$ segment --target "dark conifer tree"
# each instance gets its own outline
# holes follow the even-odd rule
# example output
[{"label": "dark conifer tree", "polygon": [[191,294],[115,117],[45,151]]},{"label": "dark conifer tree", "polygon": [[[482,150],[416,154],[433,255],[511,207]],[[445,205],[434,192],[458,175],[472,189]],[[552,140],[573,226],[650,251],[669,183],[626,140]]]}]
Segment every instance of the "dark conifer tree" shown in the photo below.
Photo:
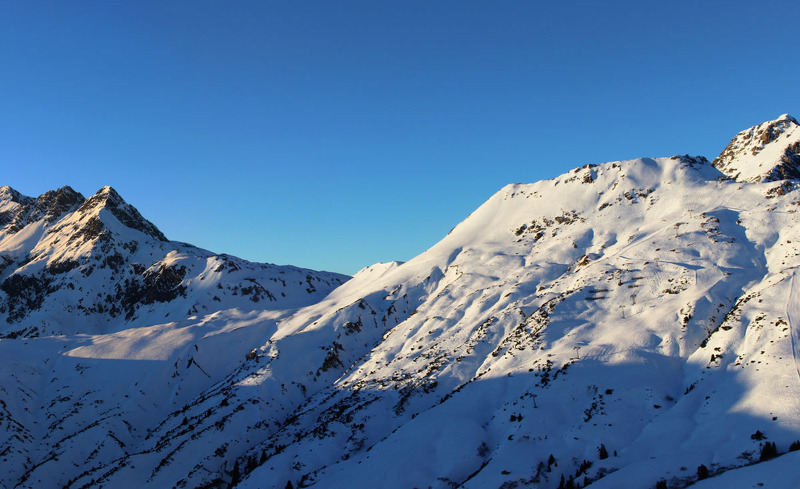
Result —
[{"label": "dark conifer tree", "polygon": [[760,460],[763,461],[768,460],[774,458],[778,455],[777,450],[776,444],[773,442],[766,442],[762,447],[760,456]]},{"label": "dark conifer tree", "polygon": [[248,474],[254,470],[258,465],[256,456],[255,454],[251,456],[248,456],[247,461],[245,467],[245,473]]},{"label": "dark conifer tree", "polygon": [[[598,449],[599,453],[599,459],[604,460],[602,459],[607,459],[609,455],[607,450],[603,443],[602,443]],[[616,451],[615,454],[616,456]]]},{"label": "dark conifer tree", "polygon": [[698,466],[697,472],[698,480],[702,480],[708,478],[709,474],[708,468],[704,465],[700,464],[702,465]]},{"label": "dark conifer tree", "polygon": [[241,479],[241,473],[238,460],[237,460],[231,473],[230,472],[231,478],[231,480],[230,485],[233,486],[237,484]]}]

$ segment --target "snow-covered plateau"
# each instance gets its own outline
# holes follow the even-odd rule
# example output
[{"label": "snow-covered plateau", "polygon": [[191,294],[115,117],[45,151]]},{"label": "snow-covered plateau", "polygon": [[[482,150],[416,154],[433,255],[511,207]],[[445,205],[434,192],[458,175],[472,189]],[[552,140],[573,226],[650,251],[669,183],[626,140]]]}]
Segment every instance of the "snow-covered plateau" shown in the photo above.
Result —
[{"label": "snow-covered plateau", "polygon": [[702,157],[647,158],[585,166],[549,181],[505,186],[428,251],[405,263],[378,263],[351,277],[287,266],[258,264],[171,241],[108,186],[87,200],[68,186],[32,199],[4,186],[0,192],[0,487],[13,488],[466,488],[620,489],[800,487],[800,125],[786,115],[739,133],[713,163]]}]

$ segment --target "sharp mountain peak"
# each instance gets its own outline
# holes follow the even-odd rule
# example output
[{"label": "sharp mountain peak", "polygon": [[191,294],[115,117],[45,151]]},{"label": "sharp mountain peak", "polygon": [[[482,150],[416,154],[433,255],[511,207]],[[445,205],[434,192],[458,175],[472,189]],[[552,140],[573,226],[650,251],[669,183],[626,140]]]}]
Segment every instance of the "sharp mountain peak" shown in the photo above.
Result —
[{"label": "sharp mountain peak", "polygon": [[0,186],[0,202],[2,203],[13,202],[20,203],[21,199],[30,199],[29,197],[23,196],[20,192],[7,185],[3,185],[5,186]]},{"label": "sharp mountain peak", "polygon": [[134,229],[160,241],[168,241],[165,235],[151,222],[143,217],[136,208],[126,202],[114,188],[110,186],[104,186],[96,193],[84,202],[78,210],[79,213],[86,214],[90,214],[98,213],[104,209],[110,212],[119,222],[128,227]]},{"label": "sharp mountain peak", "polygon": [[[151,222],[143,217],[136,208],[127,203],[112,186],[104,186],[88,199],[68,185],[54,190],[49,190],[35,198],[26,196],[7,185],[0,187],[0,226],[3,226],[1,232],[7,235],[14,234],[28,225],[43,221],[46,225],[50,225],[70,214],[75,213],[79,221],[93,222],[90,217],[95,217],[101,220],[100,211],[106,210],[125,226],[143,233],[159,241],[168,241],[165,235]],[[86,216],[90,216],[87,221]]]},{"label": "sharp mountain peak", "polygon": [[740,132],[734,137],[722,153],[712,162],[715,167],[736,181],[749,182],[766,182],[789,179],[795,180],[800,179],[800,125],[795,118],[788,114],[784,114],[774,120],[767,121]]}]

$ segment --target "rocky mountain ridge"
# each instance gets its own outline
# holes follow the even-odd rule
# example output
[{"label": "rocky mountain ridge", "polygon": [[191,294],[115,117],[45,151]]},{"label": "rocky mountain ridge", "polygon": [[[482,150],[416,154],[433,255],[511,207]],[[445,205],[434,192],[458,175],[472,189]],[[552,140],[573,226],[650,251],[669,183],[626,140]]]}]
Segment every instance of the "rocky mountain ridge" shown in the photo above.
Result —
[{"label": "rocky mountain ridge", "polygon": [[214,302],[228,306],[264,303],[265,310],[296,307],[315,302],[348,278],[342,275],[266,264],[255,264],[226,255],[217,255],[183,243],[169,241],[160,230],[130,205],[111,187],[104,187],[87,199],[69,187],[47,192],[37,198],[26,197],[8,186],[0,189],[0,261],[0,337],[106,332],[122,329],[133,324],[151,324],[155,317],[178,317],[216,309]]}]

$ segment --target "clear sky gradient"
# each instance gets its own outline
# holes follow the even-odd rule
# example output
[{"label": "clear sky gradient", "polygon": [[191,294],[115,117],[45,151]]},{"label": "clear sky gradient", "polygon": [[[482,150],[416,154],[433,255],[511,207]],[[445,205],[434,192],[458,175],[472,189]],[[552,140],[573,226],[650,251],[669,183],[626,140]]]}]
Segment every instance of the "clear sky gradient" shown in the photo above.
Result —
[{"label": "clear sky gradient", "polygon": [[254,260],[351,273],[377,261],[407,260],[431,246],[504,184],[552,178],[581,164],[683,153],[715,157],[738,131],[786,112],[800,116],[797,26],[800,2],[750,1],[607,2],[469,1],[13,1],[0,5],[0,182],[33,196],[67,184],[88,196],[109,184],[172,239]]}]

